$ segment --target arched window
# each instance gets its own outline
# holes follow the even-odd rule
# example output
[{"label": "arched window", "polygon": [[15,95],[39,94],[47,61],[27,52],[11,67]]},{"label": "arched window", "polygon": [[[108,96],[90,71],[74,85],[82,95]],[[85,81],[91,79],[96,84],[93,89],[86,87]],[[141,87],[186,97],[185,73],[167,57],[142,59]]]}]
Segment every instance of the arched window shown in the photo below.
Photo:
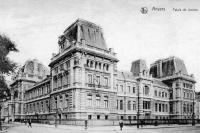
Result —
[{"label": "arched window", "polygon": [[186,113],[186,104],[184,102],[183,107],[183,112]]},{"label": "arched window", "polygon": [[108,96],[104,96],[104,107],[107,108],[108,108]]},{"label": "arched window", "polygon": [[187,106],[187,113],[189,113],[189,108],[190,108],[188,103]]},{"label": "arched window", "polygon": [[193,105],[191,103],[190,108],[190,113],[194,112],[193,111]]},{"label": "arched window", "polygon": [[126,106],[128,106],[128,110],[131,110],[131,101],[128,101],[128,105]]}]

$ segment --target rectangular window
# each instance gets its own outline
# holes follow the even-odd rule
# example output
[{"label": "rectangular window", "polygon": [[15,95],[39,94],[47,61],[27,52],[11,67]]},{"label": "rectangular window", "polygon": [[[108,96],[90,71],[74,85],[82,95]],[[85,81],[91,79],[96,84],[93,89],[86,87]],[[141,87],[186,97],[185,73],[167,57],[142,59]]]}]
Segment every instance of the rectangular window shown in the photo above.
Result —
[{"label": "rectangular window", "polygon": [[168,104],[164,105],[166,106],[165,109],[166,107],[166,112],[168,112]]},{"label": "rectangular window", "polygon": [[162,97],[164,97],[164,92],[162,92]]},{"label": "rectangular window", "polygon": [[159,104],[159,112],[161,112],[161,104]]},{"label": "rectangular window", "polygon": [[128,92],[131,93],[130,86],[128,86],[127,89]]},{"label": "rectangular window", "polygon": [[120,85],[120,91],[123,92],[123,85]]},{"label": "rectangular window", "polygon": [[108,120],[108,115],[105,115],[105,120]]},{"label": "rectangular window", "polygon": [[92,106],[92,95],[88,95],[87,98],[87,102],[88,106]]},{"label": "rectangular window", "polygon": [[54,98],[55,102],[55,108],[57,108],[57,97]]},{"label": "rectangular window", "polygon": [[118,84],[116,84],[116,87],[118,93]]},{"label": "rectangular window", "polygon": [[157,113],[157,103],[155,103],[155,110]]},{"label": "rectangular window", "polygon": [[150,101],[143,101],[143,109],[150,109]]},{"label": "rectangular window", "polygon": [[104,99],[104,107],[107,108],[108,108],[108,96],[105,96]]},{"label": "rectangular window", "polygon": [[92,115],[88,115],[88,119],[92,119]]},{"label": "rectangular window", "polygon": [[187,93],[187,98],[189,98],[189,93]]},{"label": "rectangular window", "polygon": [[108,86],[108,77],[105,77],[105,86]]},{"label": "rectangular window", "polygon": [[97,115],[97,120],[101,119],[100,118],[100,115]]},{"label": "rectangular window", "polygon": [[131,88],[134,90],[131,92],[135,93],[135,87]]},{"label": "rectangular window", "polygon": [[46,101],[46,108],[48,112],[49,110],[49,104],[47,99]]},{"label": "rectangular window", "polygon": [[131,110],[131,101],[128,101],[128,110]]},{"label": "rectangular window", "polygon": [[161,92],[159,92],[159,97],[161,97]]},{"label": "rectangular window", "polygon": [[157,96],[157,90],[155,90],[154,93],[155,96]]},{"label": "rectangular window", "polygon": [[88,74],[88,83],[91,84],[92,84],[92,75],[90,74]]},{"label": "rectangular window", "polygon": [[100,97],[98,96],[96,96],[96,107],[99,108],[100,106]]},{"label": "rectangular window", "polygon": [[165,92],[165,96],[167,99],[167,92]]},{"label": "rectangular window", "polygon": [[117,101],[117,105],[116,109],[118,109],[118,99]]},{"label": "rectangular window", "polygon": [[162,112],[165,112],[165,106],[166,105],[162,104]]},{"label": "rectangular window", "polygon": [[59,98],[60,100],[60,102],[59,105],[60,103],[59,107],[62,108],[63,102],[63,97],[61,96]]},{"label": "rectangular window", "polygon": [[41,111],[43,111],[43,106],[44,108],[43,104],[43,101],[41,101]]},{"label": "rectangular window", "polygon": [[96,81],[97,85],[100,85],[100,76],[96,76]]},{"label": "rectangular window", "polygon": [[133,110],[136,110],[136,104],[134,100],[133,103]]},{"label": "rectangular window", "polygon": [[120,110],[123,110],[123,100],[120,100]]}]

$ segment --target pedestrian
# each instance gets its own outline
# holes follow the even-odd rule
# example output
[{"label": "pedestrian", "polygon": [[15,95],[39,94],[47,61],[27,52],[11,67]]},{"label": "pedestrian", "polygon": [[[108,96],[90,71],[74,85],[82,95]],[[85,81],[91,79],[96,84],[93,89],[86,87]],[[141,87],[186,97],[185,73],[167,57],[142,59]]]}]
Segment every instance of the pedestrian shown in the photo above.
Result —
[{"label": "pedestrian", "polygon": [[85,120],[85,130],[87,130],[88,126],[88,122],[89,121]]},{"label": "pedestrian", "polygon": [[24,120],[25,126],[27,123],[27,119]]},{"label": "pedestrian", "polygon": [[124,124],[122,120],[119,121],[120,130],[122,130]]},{"label": "pedestrian", "polygon": [[141,119],[141,127],[143,127],[144,121],[145,120]]},{"label": "pedestrian", "polygon": [[31,120],[30,118],[28,122],[28,127],[31,127],[32,129]]}]

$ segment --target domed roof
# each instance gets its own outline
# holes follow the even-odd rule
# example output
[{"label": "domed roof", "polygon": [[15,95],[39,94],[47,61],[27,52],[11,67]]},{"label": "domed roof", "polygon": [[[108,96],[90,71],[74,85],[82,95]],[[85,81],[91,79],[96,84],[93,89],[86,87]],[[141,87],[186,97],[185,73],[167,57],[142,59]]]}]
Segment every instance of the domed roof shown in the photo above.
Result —
[{"label": "domed roof", "polygon": [[49,76],[49,71],[46,66],[45,66],[36,59],[32,59],[34,60],[27,60],[23,66],[19,68],[18,72],[11,78],[14,80],[15,80],[23,78],[24,79],[25,77],[26,79],[28,75],[29,78],[38,78],[38,81],[40,78],[40,80],[44,79],[48,74]]}]

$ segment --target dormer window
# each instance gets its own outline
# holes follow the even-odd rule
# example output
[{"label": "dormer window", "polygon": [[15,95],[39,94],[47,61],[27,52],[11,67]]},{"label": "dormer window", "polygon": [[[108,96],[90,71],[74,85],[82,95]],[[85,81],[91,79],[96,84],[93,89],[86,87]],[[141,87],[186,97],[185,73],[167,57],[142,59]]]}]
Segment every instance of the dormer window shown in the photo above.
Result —
[{"label": "dormer window", "polygon": [[93,68],[93,61],[90,61],[90,67]]},{"label": "dormer window", "polygon": [[98,63],[99,62],[95,62],[95,69],[97,69]]},{"label": "dormer window", "polygon": [[109,71],[109,65],[107,63],[106,68],[106,70]]}]

